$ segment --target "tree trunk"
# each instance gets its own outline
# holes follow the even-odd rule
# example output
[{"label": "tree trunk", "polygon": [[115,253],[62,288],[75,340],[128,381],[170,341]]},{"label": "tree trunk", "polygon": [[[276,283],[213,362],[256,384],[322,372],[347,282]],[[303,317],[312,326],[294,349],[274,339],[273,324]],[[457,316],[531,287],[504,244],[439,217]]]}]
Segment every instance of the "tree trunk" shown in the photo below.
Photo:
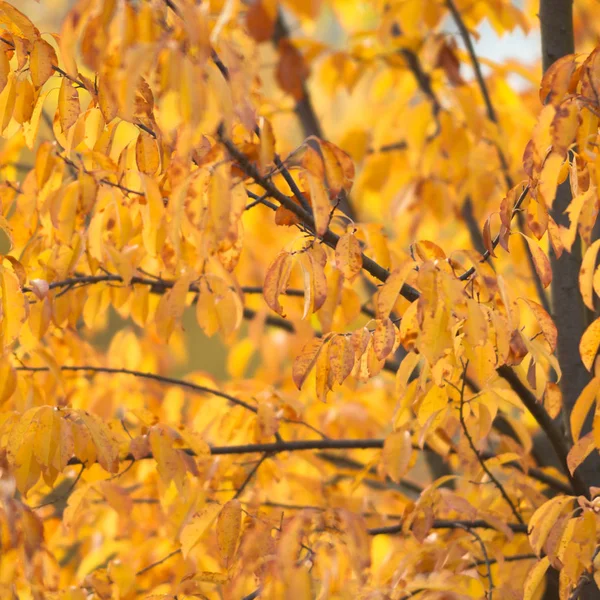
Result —
[{"label": "tree trunk", "polygon": [[[551,288],[553,318],[558,330],[557,356],[562,370],[562,377],[560,384],[563,396],[563,415],[565,426],[565,433],[570,441],[569,418],[574,405],[580,393],[590,379],[590,375],[582,363],[579,351],[579,342],[587,324],[586,311],[579,289],[578,277],[581,264],[581,242],[579,238],[572,248],[571,253],[564,252],[559,260],[550,248],[550,259],[553,276]],[[544,73],[558,59],[574,52],[573,7],[572,0],[540,0],[539,14],[541,25],[542,57]],[[572,200],[570,186],[568,180],[558,188],[551,215],[558,224],[564,224],[569,221],[564,212]],[[600,486],[600,465],[599,454],[595,451],[579,468],[580,474],[588,486]],[[583,589],[580,596],[582,600],[598,598],[600,593],[593,581]],[[545,599],[557,598],[554,583],[549,579]],[[584,425],[582,434],[588,433],[591,426],[591,418]]]}]

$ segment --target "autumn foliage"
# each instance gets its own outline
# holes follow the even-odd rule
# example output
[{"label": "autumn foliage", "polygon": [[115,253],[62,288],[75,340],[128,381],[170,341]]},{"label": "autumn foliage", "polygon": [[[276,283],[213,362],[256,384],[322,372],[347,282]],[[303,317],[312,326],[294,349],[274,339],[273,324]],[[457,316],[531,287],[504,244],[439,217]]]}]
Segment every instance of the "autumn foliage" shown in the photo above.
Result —
[{"label": "autumn foliage", "polygon": [[[16,0],[0,4],[0,598],[76,600],[118,598],[299,599],[565,599],[598,597],[600,482],[600,267],[599,193],[600,48],[594,47],[599,9],[593,0],[576,0],[574,22],[560,21],[566,39],[573,28],[578,52],[561,50],[548,5],[571,11],[570,0],[543,0],[518,7],[508,0],[210,0],[77,0],[64,16],[58,33],[47,32]],[[542,31],[543,64],[482,60],[472,45],[485,21],[498,33]],[[207,367],[220,344],[226,348],[225,369]]]}]

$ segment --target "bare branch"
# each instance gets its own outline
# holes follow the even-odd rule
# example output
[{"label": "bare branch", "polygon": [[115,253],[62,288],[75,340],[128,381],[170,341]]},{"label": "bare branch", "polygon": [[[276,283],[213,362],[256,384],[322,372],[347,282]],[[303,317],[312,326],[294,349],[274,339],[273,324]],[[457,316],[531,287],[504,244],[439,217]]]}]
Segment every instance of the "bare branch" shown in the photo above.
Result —
[{"label": "bare branch", "polygon": [[161,559],[145,567],[136,573],[136,576],[140,576],[144,574],[157,566],[158,566],[166,561],[170,558],[180,553],[181,553],[181,548],[173,551]]}]

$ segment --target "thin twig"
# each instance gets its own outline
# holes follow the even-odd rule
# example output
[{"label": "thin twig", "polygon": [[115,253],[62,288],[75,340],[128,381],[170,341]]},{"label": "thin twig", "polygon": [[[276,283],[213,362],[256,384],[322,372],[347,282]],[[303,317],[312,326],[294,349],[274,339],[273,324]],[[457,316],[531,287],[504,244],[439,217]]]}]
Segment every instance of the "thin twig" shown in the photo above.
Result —
[{"label": "thin twig", "polygon": [[155,567],[160,565],[166,561],[170,558],[180,553],[182,549],[178,549],[173,551],[160,560],[153,563],[136,572],[136,576],[140,576],[144,574]]},{"label": "thin twig", "polygon": [[[495,527],[484,520],[437,519],[436,519],[432,523],[431,529],[491,529],[496,530]],[[380,535],[389,535],[401,533],[403,530],[403,524],[400,523],[395,525],[384,527],[371,528],[367,530],[369,534],[373,536]],[[527,534],[527,525],[522,523],[506,523],[507,527],[515,533],[523,534]]]},{"label": "thin twig", "polygon": [[483,555],[483,559],[485,564],[487,568],[487,575],[489,586],[489,593],[487,596],[487,600],[492,600],[493,596],[494,584],[492,576],[490,559],[487,552],[486,546],[481,537],[476,531],[472,530],[467,527],[463,527],[463,529],[472,535],[479,544]]},{"label": "thin twig", "polygon": [[[457,26],[470,58],[471,63],[486,109],[487,116],[490,121],[499,126],[498,116],[492,102],[488,88],[482,73],[480,62],[478,58],[469,32],[456,5],[454,0],[446,0],[446,4]],[[542,305],[547,312],[551,312],[548,297],[535,267],[535,263],[530,248],[525,242],[525,251],[538,296]],[[512,189],[514,185],[508,161],[504,152],[498,143],[494,143],[507,189]],[[519,229],[523,232],[525,223],[521,213],[517,215]]]},{"label": "thin twig", "polygon": [[82,475],[86,465],[82,462],[81,467],[79,472],[73,482],[65,492],[58,497],[35,506],[30,508],[35,510],[46,506],[55,504],[68,497],[76,486],[80,479]]},{"label": "thin twig", "polygon": [[574,492],[578,495],[582,495],[589,498],[589,490],[577,470],[572,475],[568,467],[567,460],[569,449],[563,436],[543,406],[519,378],[513,369],[505,365],[497,368],[497,373],[506,380],[512,389],[517,395],[530,413],[535,419],[548,438],[554,449],[562,467],[569,479]]},{"label": "thin twig", "polygon": [[[529,191],[529,185],[526,185],[519,196],[512,210],[511,218],[515,216],[519,211]],[[473,266],[458,277],[462,282],[467,280],[476,272],[476,268]],[[492,251],[498,246],[500,239],[500,233],[498,233],[492,241]],[[488,260],[491,255],[490,250],[486,250],[483,254],[480,262],[484,262]]]},{"label": "thin twig", "polygon": [[241,495],[256,473],[262,464],[270,455],[269,453],[264,453],[249,472],[246,477],[236,492],[233,498],[238,499]]},{"label": "thin twig", "polygon": [[[233,404],[240,406],[254,413],[257,413],[257,408],[240,399],[218,390],[183,380],[151,373],[138,371],[124,368],[116,368],[86,365],[72,365],[70,366],[62,366],[59,368],[63,371],[79,372],[84,371],[96,373],[117,374],[121,374],[130,375],[138,378],[154,380],[164,384],[168,384],[189,389],[195,392],[209,394],[226,399]],[[15,367],[17,371],[36,372],[46,372],[50,370],[48,367],[34,367],[22,365],[24,366]]]},{"label": "thin twig", "polygon": [[[289,197],[284,194],[268,179],[262,176],[246,155],[237,148],[224,134],[223,127],[219,127],[217,132],[221,143],[225,146],[232,158],[236,160],[244,173],[251,178],[283,206],[298,217],[308,230],[315,233],[315,223],[312,215],[307,212]],[[363,268],[374,277],[382,282],[386,281],[389,276],[389,271],[370,258],[363,254],[362,256]],[[410,285],[403,284],[400,294],[411,302],[419,298],[419,292]],[[323,242],[331,248],[335,248],[340,237],[328,229],[321,238]]]},{"label": "thin twig", "polygon": [[481,467],[500,492],[503,498],[510,508],[515,517],[520,524],[524,524],[523,519],[511,500],[503,486],[486,465],[485,461],[480,455],[469,432],[465,421],[463,412],[464,404],[464,394],[466,386],[466,381],[464,376],[467,370],[468,362],[464,365],[461,394],[460,396],[459,417],[460,423],[471,449],[475,455]]}]

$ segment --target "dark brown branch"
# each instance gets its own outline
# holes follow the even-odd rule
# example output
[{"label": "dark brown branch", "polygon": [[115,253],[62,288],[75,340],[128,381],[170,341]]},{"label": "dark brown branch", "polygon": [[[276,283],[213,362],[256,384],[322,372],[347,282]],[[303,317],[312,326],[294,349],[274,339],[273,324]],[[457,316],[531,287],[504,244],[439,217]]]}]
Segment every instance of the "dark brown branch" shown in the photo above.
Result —
[{"label": "dark brown branch", "polygon": [[[497,529],[484,520],[475,520],[471,521],[465,520],[435,519],[432,525],[432,529],[484,529]],[[394,525],[369,529],[368,532],[371,535],[388,535],[401,533],[403,529],[402,523]],[[527,525],[520,523],[506,523],[507,527],[516,533],[527,534]]]},{"label": "dark brown branch", "polygon": [[[536,554],[530,553],[525,553],[504,557],[503,560],[505,562],[514,562],[528,560],[534,560],[536,561],[540,559]],[[476,566],[490,565],[495,564],[499,562],[499,560],[494,558],[490,558],[487,560],[478,560],[473,563]]]},{"label": "dark brown branch", "polygon": [[[222,128],[219,128],[219,138],[230,154],[237,162],[246,175],[251,178],[283,206],[297,216],[309,231],[315,232],[315,225],[313,217],[289,197],[284,194],[268,179],[262,176],[256,168],[240,150],[228,139],[224,137]],[[389,271],[368,257],[362,254],[363,268],[374,277],[382,282],[386,281],[389,276]],[[404,284],[401,291],[401,295],[411,302],[417,299],[420,295],[418,291],[410,285]],[[320,239],[331,248],[335,248],[340,237],[328,229]]]},{"label": "dark brown branch", "polygon": [[540,404],[532,393],[519,378],[513,369],[507,366],[502,366],[497,369],[498,374],[509,383],[510,386],[521,400],[526,408],[530,412],[546,435],[551,443],[556,453],[564,472],[569,478],[572,487],[576,494],[589,497],[589,491],[583,480],[576,470],[572,476],[567,465],[567,457],[569,449],[564,438],[544,408],[542,404]]},{"label": "dark brown branch", "polygon": [[[497,115],[493,106],[489,92],[482,73],[480,63],[477,57],[471,38],[470,34],[453,0],[446,0],[446,4],[451,13],[454,20],[458,28],[471,60],[472,65],[486,108],[488,119],[494,123],[498,123]],[[511,184],[507,187],[513,187]]]},{"label": "dark brown branch", "polygon": [[182,549],[178,549],[173,551],[161,559],[145,567],[136,573],[136,576],[140,576],[163,563],[172,557],[180,553]]},{"label": "dark brown branch", "polygon": [[270,455],[269,453],[264,453],[261,457],[252,468],[247,475],[245,479],[240,486],[234,495],[234,499],[239,498],[254,476],[257,472],[260,467],[263,463]]},{"label": "dark brown branch", "polygon": [[441,105],[431,85],[431,77],[424,70],[416,53],[408,48],[403,48],[398,50],[406,62],[407,66],[415,78],[420,89],[431,102],[434,117],[437,121],[437,116],[441,110]]}]

